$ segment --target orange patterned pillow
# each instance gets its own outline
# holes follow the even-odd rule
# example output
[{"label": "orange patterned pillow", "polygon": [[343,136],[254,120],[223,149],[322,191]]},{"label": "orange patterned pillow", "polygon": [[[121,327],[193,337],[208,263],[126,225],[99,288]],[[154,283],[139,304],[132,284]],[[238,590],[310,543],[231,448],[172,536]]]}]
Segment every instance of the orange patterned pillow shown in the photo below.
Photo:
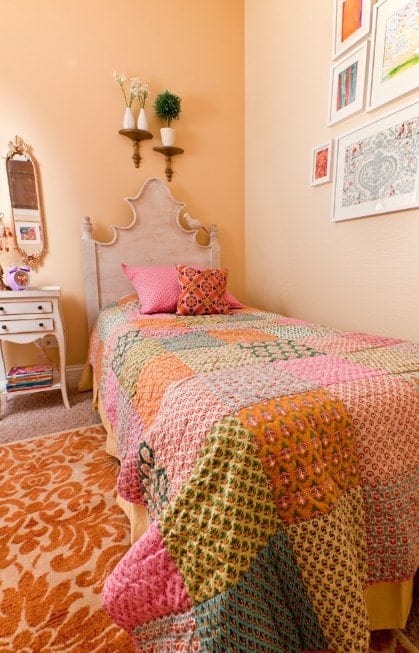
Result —
[{"label": "orange patterned pillow", "polygon": [[182,265],[177,265],[180,293],[177,305],[177,314],[186,315],[230,314],[229,305],[225,295],[228,273],[228,269],[198,269],[193,267]]}]

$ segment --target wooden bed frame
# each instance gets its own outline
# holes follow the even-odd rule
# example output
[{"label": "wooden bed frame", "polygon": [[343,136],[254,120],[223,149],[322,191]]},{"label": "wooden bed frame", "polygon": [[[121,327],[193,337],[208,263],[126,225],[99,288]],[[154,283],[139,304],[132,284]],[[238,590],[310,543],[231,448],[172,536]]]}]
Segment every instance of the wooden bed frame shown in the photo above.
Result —
[{"label": "wooden bed frame", "polygon": [[[134,216],[132,222],[126,227],[112,226],[114,234],[112,240],[106,243],[94,240],[92,236],[93,226],[89,217],[84,218],[82,226],[82,255],[87,317],[89,333],[94,324],[100,309],[121,297],[134,292],[132,284],[123,273],[121,267],[122,262],[132,266],[138,266],[184,264],[215,268],[220,266],[220,249],[217,229],[214,224],[208,229],[184,212],[185,204],[174,199],[169,189],[164,182],[157,178],[148,178],[135,198],[124,198],[132,208]],[[208,244],[204,246],[198,242],[198,233],[206,232]],[[186,224],[190,228],[184,228],[181,223],[181,217]]]}]

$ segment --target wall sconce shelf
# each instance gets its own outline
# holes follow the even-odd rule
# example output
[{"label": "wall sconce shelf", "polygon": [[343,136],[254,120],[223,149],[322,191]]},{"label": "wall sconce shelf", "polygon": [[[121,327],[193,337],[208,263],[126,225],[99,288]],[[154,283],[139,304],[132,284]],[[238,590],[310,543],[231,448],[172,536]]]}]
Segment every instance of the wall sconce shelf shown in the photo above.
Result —
[{"label": "wall sconce shelf", "polygon": [[143,140],[152,139],[153,135],[149,132],[144,130],[136,129],[121,129],[118,133],[127,137],[132,140],[133,144],[133,154],[132,158],[134,162],[135,167],[138,168],[140,164],[141,158],[139,151],[140,142]]},{"label": "wall sconce shelf", "polygon": [[165,172],[167,179],[170,183],[173,173],[171,160],[173,156],[183,153],[185,151],[181,148],[172,146],[160,146],[158,147],[153,147],[153,150],[162,154],[165,156],[166,163],[166,167]]}]

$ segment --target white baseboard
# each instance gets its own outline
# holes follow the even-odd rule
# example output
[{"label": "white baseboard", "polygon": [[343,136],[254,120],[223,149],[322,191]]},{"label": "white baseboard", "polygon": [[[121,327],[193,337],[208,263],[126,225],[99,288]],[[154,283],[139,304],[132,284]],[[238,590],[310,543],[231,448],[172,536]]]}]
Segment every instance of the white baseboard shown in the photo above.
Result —
[{"label": "white baseboard", "polygon": [[77,389],[81,374],[84,368],[84,365],[74,365],[66,367],[66,378],[69,389]]}]

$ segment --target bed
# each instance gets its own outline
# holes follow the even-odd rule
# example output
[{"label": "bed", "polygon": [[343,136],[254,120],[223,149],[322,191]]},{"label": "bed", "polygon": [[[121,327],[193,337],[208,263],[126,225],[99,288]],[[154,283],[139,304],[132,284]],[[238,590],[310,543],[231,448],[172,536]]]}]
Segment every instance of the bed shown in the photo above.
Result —
[{"label": "bed", "polygon": [[145,313],[133,282],[121,268],[173,267],[177,273],[222,270],[216,226],[205,228],[185,213],[185,204],[176,200],[161,179],[149,178],[135,198],[127,198],[134,216],[129,227],[113,227],[113,239],[105,244],[93,239],[90,219],[83,220],[82,241],[88,323],[91,331],[88,363],[93,375],[94,397],[108,434],[107,451],[119,459],[118,499],[131,521],[132,546],[106,580],[102,603],[114,621],[129,632],[138,651],[229,651],[366,653],[371,629],[404,627],[411,606],[413,581],[417,566],[417,476],[419,345],[398,339],[340,330],[243,305],[227,291],[220,296],[227,310],[210,314]]}]

